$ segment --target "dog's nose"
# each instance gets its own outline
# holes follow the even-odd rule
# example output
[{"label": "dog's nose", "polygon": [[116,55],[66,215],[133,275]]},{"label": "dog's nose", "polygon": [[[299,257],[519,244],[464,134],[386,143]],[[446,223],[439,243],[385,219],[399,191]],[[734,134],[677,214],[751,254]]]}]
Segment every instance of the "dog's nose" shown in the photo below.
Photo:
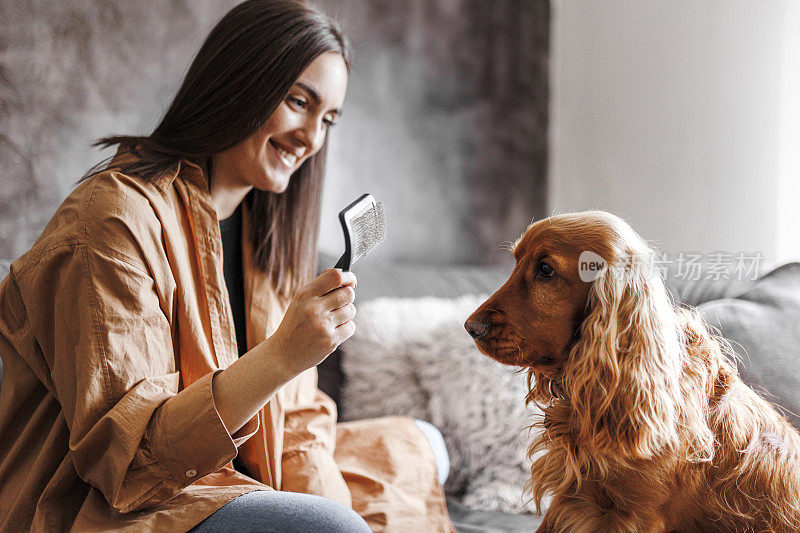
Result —
[{"label": "dog's nose", "polygon": [[490,324],[484,321],[471,317],[465,322],[465,327],[468,332],[474,339],[478,339],[486,335],[490,329]]}]

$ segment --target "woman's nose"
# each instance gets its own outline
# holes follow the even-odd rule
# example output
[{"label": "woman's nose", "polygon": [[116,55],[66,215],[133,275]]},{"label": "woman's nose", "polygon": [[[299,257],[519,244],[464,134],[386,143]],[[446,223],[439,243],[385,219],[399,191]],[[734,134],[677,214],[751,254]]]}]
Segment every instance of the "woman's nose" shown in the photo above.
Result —
[{"label": "woman's nose", "polygon": [[299,141],[305,145],[308,152],[315,153],[321,146],[324,139],[325,131],[320,121],[310,118],[296,129],[295,134]]}]

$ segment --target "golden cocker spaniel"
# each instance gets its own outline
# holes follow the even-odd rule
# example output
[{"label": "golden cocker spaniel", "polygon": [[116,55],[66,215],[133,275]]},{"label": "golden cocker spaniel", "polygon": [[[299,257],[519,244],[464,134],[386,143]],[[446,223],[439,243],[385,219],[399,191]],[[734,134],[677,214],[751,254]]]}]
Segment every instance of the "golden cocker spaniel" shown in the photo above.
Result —
[{"label": "golden cocker spaniel", "polygon": [[527,451],[533,461],[529,488],[538,506],[546,495],[552,498],[539,532],[725,532],[800,531],[800,435],[775,408],[740,380],[726,341],[709,333],[696,311],[674,306],[658,273],[652,267],[653,250],[624,221],[608,213],[596,211],[553,216],[533,224],[512,248],[517,264],[508,281],[470,316],[465,325],[481,351],[499,362],[528,368],[529,391],[526,400],[541,405],[545,417],[533,426],[541,429]]}]

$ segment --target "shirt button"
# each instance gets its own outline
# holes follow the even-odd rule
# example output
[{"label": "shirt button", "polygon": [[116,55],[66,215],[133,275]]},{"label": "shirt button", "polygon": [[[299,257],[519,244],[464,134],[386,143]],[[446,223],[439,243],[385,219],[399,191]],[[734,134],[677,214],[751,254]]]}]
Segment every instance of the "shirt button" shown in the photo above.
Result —
[{"label": "shirt button", "polygon": [[190,477],[195,477],[197,473],[196,470],[192,469],[190,469],[185,472],[185,474],[186,476],[192,478]]}]

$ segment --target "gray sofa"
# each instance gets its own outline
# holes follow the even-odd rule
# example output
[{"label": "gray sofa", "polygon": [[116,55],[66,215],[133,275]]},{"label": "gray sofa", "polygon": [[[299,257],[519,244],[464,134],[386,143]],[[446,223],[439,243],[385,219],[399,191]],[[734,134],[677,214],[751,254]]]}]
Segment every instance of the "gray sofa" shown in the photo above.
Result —
[{"label": "gray sofa", "polygon": [[[676,302],[696,306],[703,312],[708,323],[716,328],[733,343],[740,356],[739,367],[744,380],[770,400],[782,407],[796,428],[800,426],[800,368],[800,263],[790,263],[767,272],[756,280],[735,281],[723,280],[688,280],[677,278],[675,270],[668,270],[665,279]],[[380,262],[367,259],[357,264],[354,270],[358,276],[357,304],[381,297],[414,298],[428,296],[451,298],[467,294],[491,293],[503,283],[509,274],[509,269],[447,266],[428,266]],[[468,509],[459,503],[457,494],[447,498],[451,516],[459,532],[531,532],[540,522],[538,517]],[[338,401],[346,377],[342,372],[341,359],[346,354],[347,344],[320,365],[320,387]],[[0,260],[0,280],[7,275],[8,262]],[[322,257],[321,265],[332,265],[336,258]],[[0,361],[0,384],[2,379],[2,361]]]}]

